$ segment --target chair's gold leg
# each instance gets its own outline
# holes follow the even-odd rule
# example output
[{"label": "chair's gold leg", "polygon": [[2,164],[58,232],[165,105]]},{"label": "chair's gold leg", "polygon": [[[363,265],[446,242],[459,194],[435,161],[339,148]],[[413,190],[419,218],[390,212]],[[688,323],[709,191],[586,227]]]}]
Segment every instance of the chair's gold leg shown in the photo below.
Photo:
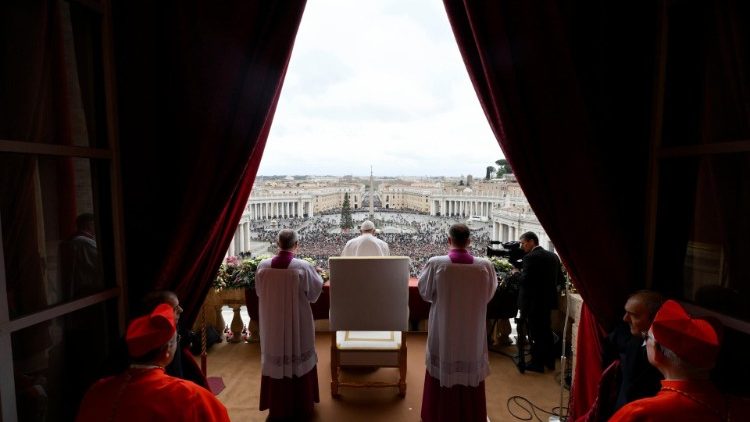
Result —
[{"label": "chair's gold leg", "polygon": [[406,333],[402,331],[402,341],[401,348],[399,354],[399,370],[400,374],[399,387],[399,397],[404,398],[406,394],[406,383],[407,361]]},{"label": "chair's gold leg", "polygon": [[331,391],[332,397],[337,398],[341,396],[338,391],[339,383],[339,363],[340,361],[338,353],[338,349],[336,346],[336,333],[334,330],[331,334]]}]

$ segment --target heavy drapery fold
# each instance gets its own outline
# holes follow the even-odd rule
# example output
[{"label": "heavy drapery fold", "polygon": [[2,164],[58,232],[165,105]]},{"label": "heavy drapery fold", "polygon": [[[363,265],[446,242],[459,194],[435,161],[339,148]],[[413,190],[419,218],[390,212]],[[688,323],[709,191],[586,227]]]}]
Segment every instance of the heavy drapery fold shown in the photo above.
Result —
[{"label": "heavy drapery fold", "polygon": [[[605,326],[618,318],[626,293],[642,282],[646,259],[643,253],[648,145],[652,96],[656,6],[645,2],[627,7],[593,2],[546,2],[542,4],[508,0],[489,2],[443,0],[458,45],[483,109],[502,149],[540,222],[548,233],[581,294],[598,322]],[[578,355],[578,359],[596,359],[600,357]],[[591,377],[575,382],[597,382]],[[593,226],[604,232],[589,233]],[[626,159],[620,157],[626,148],[629,152]]]},{"label": "heavy drapery fold", "polygon": [[175,290],[182,300],[188,323],[194,320],[245,207],[264,148],[305,4],[304,0],[284,2],[222,2],[176,1],[158,2],[114,0],[113,11],[118,94],[119,142],[121,149],[129,300],[136,301],[154,287]]}]

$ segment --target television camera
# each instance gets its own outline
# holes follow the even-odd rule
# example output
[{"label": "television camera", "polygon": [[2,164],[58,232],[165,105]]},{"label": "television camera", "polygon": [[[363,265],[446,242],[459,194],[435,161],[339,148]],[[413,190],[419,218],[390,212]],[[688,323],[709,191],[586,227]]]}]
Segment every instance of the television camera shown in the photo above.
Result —
[{"label": "television camera", "polygon": [[[487,315],[487,319],[499,319],[512,318],[516,316],[518,311],[518,306],[517,302],[520,285],[520,273],[517,272],[499,273],[498,287],[492,299],[488,304]],[[507,259],[516,269],[521,270],[523,266],[522,258],[525,254],[518,241],[503,242],[495,241],[491,241],[487,248],[487,257],[499,257]],[[502,248],[496,248],[492,245],[500,245]]]},{"label": "television camera", "polygon": [[[516,272],[506,274],[488,305],[487,312],[487,318],[493,321],[493,332],[498,319],[514,318],[516,323],[517,337],[516,345],[518,353],[514,360],[519,371],[524,374],[526,367],[525,354],[527,330],[526,320],[518,315],[518,299],[520,274]],[[487,247],[487,256],[505,258],[516,268],[520,270],[523,266],[523,258],[526,254],[520,246],[520,242],[516,241],[503,242],[497,241],[491,241]]]},{"label": "television camera", "polygon": [[[521,249],[519,241],[510,241],[506,242],[494,241],[490,241],[487,247],[486,253],[487,257],[493,257],[493,256],[505,258],[516,268],[521,269],[522,267],[522,259],[525,254],[525,252]],[[496,245],[500,245],[499,249]]]}]

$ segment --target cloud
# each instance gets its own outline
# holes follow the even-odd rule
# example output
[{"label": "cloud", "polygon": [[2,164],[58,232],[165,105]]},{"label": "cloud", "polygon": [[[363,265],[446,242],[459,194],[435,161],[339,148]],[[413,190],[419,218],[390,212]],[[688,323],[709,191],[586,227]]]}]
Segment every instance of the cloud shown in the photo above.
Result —
[{"label": "cloud", "polygon": [[463,174],[484,175],[485,168],[499,158],[502,154],[475,95],[441,4],[433,1],[379,1],[359,2],[324,0],[308,3],[298,34],[273,125],[259,171],[260,175],[296,174],[367,175],[371,164],[376,174],[385,176],[408,175],[436,175],[457,176]]}]

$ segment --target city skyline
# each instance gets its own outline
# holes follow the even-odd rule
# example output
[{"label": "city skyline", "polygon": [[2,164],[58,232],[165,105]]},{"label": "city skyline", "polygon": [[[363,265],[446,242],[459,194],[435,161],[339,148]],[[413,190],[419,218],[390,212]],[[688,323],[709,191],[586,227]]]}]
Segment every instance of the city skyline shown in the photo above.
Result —
[{"label": "city skyline", "polygon": [[[345,174],[341,175],[325,174],[300,174],[257,174],[256,179],[283,179],[289,177],[296,179],[299,178],[333,178],[340,179],[345,178],[369,180],[370,176],[369,174]],[[373,175],[373,179],[377,181],[386,180],[421,180],[444,179],[451,180],[465,178],[471,174],[460,174],[455,176],[449,175],[379,175],[375,172]],[[475,181],[481,179],[472,175]],[[484,181],[484,175],[480,178]]]},{"label": "city skyline", "polygon": [[389,0],[361,3],[332,0],[321,0],[308,3],[300,26],[273,124],[258,172],[258,176],[313,175],[341,177],[347,175],[368,176],[371,164],[378,176],[437,176],[456,177],[469,174],[484,178],[485,168],[504,157],[479,104],[460,54],[441,2],[419,1],[405,3]]}]

